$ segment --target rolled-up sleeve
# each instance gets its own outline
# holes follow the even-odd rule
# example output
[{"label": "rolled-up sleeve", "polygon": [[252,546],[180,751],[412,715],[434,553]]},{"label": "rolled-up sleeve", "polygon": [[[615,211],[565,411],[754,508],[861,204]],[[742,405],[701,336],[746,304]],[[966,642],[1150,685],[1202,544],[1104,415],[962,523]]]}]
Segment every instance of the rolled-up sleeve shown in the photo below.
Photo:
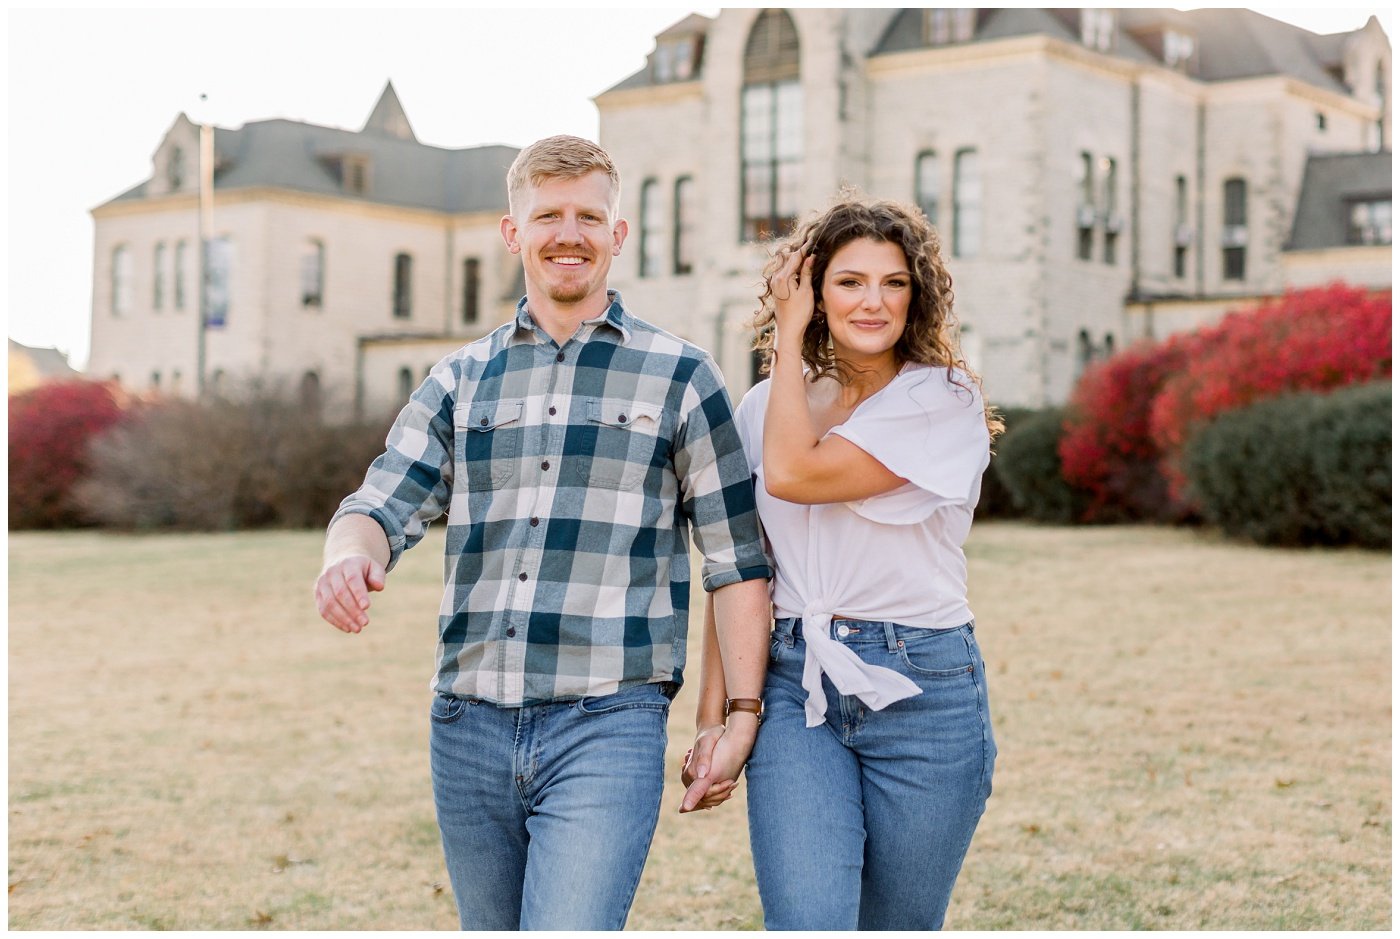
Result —
[{"label": "rolled-up sleeve", "polygon": [[389,571],[396,565],[403,552],[421,540],[429,523],[443,514],[449,506],[453,482],[454,430],[453,414],[456,398],[455,373],[446,359],[433,370],[399,414],[387,436],[385,451],[371,463],[361,487],[342,501],[330,524],[349,514],[367,515],[383,527],[390,550]]},{"label": "rolled-up sleeve", "polygon": [[695,543],[702,556],[702,585],[707,592],[744,580],[772,578],[772,570],[763,550],[751,475],[721,375],[712,360],[706,357],[693,373],[685,394],[674,462],[680,487],[681,509],[691,523]]}]

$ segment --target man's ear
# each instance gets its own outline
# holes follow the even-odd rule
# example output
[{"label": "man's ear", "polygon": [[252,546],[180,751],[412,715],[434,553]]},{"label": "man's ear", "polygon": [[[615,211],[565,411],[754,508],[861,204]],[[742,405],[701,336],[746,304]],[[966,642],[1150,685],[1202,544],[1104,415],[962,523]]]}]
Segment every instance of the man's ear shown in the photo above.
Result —
[{"label": "man's ear", "polygon": [[518,240],[518,229],[512,215],[505,215],[500,222],[500,232],[511,254],[519,254],[521,249]]},{"label": "man's ear", "polygon": [[622,246],[628,233],[628,226],[625,219],[620,219],[613,225],[613,256],[619,256],[621,252]]}]

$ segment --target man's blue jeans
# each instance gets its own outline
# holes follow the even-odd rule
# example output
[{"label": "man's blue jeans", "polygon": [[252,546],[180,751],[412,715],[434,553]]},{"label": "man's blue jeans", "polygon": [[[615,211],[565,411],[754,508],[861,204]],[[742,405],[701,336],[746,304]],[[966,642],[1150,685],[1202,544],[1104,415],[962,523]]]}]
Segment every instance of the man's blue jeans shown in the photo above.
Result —
[{"label": "man's blue jeans", "polygon": [[801,680],[806,650],[799,621],[787,619],[776,623],[765,693],[765,714],[747,770],[750,836],[766,929],[925,930],[941,928],[951,891],[989,794],[996,751],[988,707],[984,666],[971,625],[939,630],[835,619],[830,634],[868,662],[892,668],[916,681],[922,692],[873,712],[854,697],[841,696],[824,676],[828,705],[825,724],[806,728]]},{"label": "man's blue jeans", "polygon": [[604,697],[507,709],[474,699],[435,695],[432,706],[431,765],[437,815],[462,929],[516,930],[521,929],[596,930],[623,928],[657,823],[662,793],[667,715],[673,686],[647,683]]}]

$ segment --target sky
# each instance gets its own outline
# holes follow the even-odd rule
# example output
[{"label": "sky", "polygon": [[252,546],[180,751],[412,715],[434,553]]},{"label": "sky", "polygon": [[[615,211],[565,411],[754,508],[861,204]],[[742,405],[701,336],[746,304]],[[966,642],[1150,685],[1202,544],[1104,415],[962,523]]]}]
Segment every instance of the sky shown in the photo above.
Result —
[{"label": "sky", "polygon": [[[489,144],[523,145],[547,135],[566,132],[597,140],[598,114],[590,98],[641,68],[658,32],[692,12],[715,16],[717,8],[651,4],[617,9],[544,8],[387,10],[370,8],[221,9],[172,6],[152,10],[8,8],[7,190],[7,333],[22,344],[60,348],[81,368],[88,358],[93,231],[89,210],[149,177],[152,153],[179,113],[225,127],[276,117],[354,129],[361,128],[387,80],[391,80],[416,134],[423,143],[452,148]],[[1391,37],[1391,16],[1382,9],[1298,9],[1268,6],[1254,9],[1321,33],[1360,28],[1373,11]]]}]

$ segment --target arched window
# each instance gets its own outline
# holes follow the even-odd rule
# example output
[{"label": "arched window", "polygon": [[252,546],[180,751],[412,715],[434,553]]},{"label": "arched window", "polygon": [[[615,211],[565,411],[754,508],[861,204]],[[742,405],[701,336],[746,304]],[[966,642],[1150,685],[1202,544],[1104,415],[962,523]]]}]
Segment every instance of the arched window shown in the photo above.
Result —
[{"label": "arched window", "polygon": [[398,318],[409,318],[411,314],[411,299],[412,257],[406,253],[398,253],[394,259],[393,306],[393,317]]},{"label": "arched window", "polygon": [[938,222],[938,195],[939,191],[936,154],[932,151],[924,151],[917,155],[915,173],[915,196],[917,204],[927,217],[930,223],[936,227]]},{"label": "arched window", "polygon": [[744,57],[744,83],[741,95],[741,239],[756,242],[783,234],[795,224],[799,210],[803,128],[799,44],[795,23],[784,9],[768,9],[759,16],[749,34]]},{"label": "arched window", "polygon": [[655,277],[660,274],[662,261],[661,222],[661,208],[658,196],[659,185],[656,179],[650,178],[643,181],[640,191],[639,260],[639,276],[643,278]]},{"label": "arched window", "polygon": [[185,170],[184,153],[181,147],[173,146],[167,161],[166,170],[167,183],[171,191],[178,190],[183,185]]},{"label": "arched window", "polygon": [[695,186],[693,178],[689,176],[682,176],[676,180],[674,192],[673,221],[674,228],[673,239],[673,273],[680,275],[693,273],[695,216],[694,194]]},{"label": "arched window", "polygon": [[322,405],[322,393],[321,384],[318,373],[313,370],[309,370],[304,373],[300,381],[299,390],[299,399],[304,410],[310,414],[319,417]]},{"label": "arched window", "polygon": [[956,152],[954,164],[953,255],[957,258],[975,258],[980,250],[982,190],[976,151],[972,149],[964,149]]},{"label": "arched window", "polygon": [[1076,345],[1076,375],[1081,374],[1093,360],[1093,344],[1087,329],[1081,329],[1078,334]]},{"label": "arched window", "polygon": [[414,390],[414,375],[412,370],[409,366],[404,366],[399,370],[398,377],[398,399],[401,401],[408,401]]}]

